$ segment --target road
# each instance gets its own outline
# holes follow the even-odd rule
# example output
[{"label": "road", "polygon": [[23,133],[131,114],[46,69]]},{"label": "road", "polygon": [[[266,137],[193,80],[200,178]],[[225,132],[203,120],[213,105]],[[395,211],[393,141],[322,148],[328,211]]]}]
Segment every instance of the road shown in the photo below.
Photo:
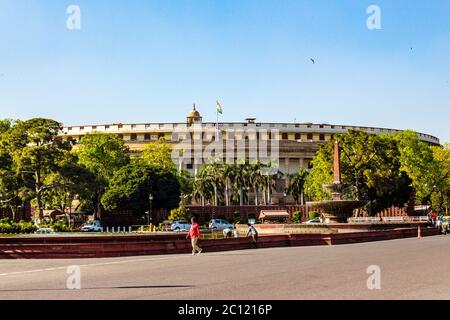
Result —
[{"label": "road", "polygon": [[[407,299],[450,299],[450,235],[419,238],[336,246],[261,249],[214,253],[205,253],[199,256],[175,255],[122,258],[61,260],[0,260],[0,299],[121,299],[218,299],[222,300],[245,299]],[[67,290],[67,266],[79,266],[81,290]],[[380,279],[381,289],[369,290],[367,286],[368,275],[367,268],[372,265],[379,266],[381,273]]]}]

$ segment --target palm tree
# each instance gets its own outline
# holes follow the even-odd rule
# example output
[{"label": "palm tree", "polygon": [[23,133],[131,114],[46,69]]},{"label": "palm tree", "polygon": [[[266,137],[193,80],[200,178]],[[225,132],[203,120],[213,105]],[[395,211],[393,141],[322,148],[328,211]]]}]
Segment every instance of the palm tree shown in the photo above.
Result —
[{"label": "palm tree", "polygon": [[255,206],[259,205],[259,192],[260,186],[264,184],[264,179],[262,175],[261,174],[261,163],[259,162],[254,163],[256,164],[250,165],[249,170],[249,183],[251,187],[252,187],[255,194]]},{"label": "palm tree", "polygon": [[234,189],[233,188],[232,184],[235,183],[237,174],[237,169],[236,165],[234,165],[226,164],[222,166],[221,170],[223,182],[225,186],[225,205],[228,206],[230,205],[230,189]]},{"label": "palm tree", "polygon": [[235,187],[239,190],[239,202],[240,206],[243,206],[245,198],[245,191],[249,186],[249,181],[248,177],[249,173],[248,162],[247,160],[243,161],[240,161],[236,166],[236,174],[234,183]]},{"label": "palm tree", "polygon": [[221,166],[223,166],[216,160],[211,160],[213,161],[209,164],[205,165],[202,169],[202,174],[208,176],[208,178],[211,183],[212,189],[213,189],[214,201],[214,206],[218,206],[219,202],[219,198],[222,194],[223,186],[223,178]]},{"label": "palm tree", "polygon": [[282,179],[283,175],[283,174],[280,170],[273,168],[272,167],[270,163],[268,164],[263,166],[262,170],[263,180],[262,188],[264,193],[264,203],[267,204],[271,204],[271,197],[272,191],[276,189],[276,185],[278,180]]},{"label": "palm tree", "polygon": [[301,203],[303,206],[304,202],[304,187],[307,177],[309,174],[308,170],[302,167],[299,171],[294,174],[290,176],[290,181],[289,186],[286,193],[293,196],[295,201],[297,205],[299,201],[299,196],[301,199]]}]

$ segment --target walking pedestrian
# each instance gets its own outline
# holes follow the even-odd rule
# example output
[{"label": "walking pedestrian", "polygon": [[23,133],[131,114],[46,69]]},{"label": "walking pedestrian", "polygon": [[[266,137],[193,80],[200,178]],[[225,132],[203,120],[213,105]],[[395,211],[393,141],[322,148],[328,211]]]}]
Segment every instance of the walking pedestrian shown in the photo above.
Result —
[{"label": "walking pedestrian", "polygon": [[443,232],[442,225],[442,221],[440,216],[438,216],[436,222],[436,226],[441,234],[442,230]]},{"label": "walking pedestrian", "polygon": [[432,215],[432,227],[434,228],[436,227],[437,215],[438,214],[434,213]]},{"label": "walking pedestrian", "polygon": [[248,229],[247,238],[250,234],[252,236],[253,242],[255,246],[257,246],[258,236],[258,232],[254,226],[252,224],[248,223]]},{"label": "walking pedestrian", "polygon": [[192,255],[194,256],[198,251],[198,255],[202,253],[202,248],[201,248],[197,245],[198,241],[200,238],[200,228],[197,222],[195,217],[194,216],[191,220],[191,227],[186,239],[191,239],[192,251]]}]

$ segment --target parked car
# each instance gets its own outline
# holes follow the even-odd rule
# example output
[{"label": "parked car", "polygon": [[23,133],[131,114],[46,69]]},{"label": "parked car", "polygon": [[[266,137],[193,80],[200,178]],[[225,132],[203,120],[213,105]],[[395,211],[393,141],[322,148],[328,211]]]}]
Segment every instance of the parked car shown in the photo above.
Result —
[{"label": "parked car", "polygon": [[177,232],[185,231],[189,231],[191,227],[191,224],[186,221],[179,220],[181,221],[174,221],[171,225],[171,230]]},{"label": "parked car", "polygon": [[221,219],[212,219],[209,224],[209,228],[215,230],[223,230],[227,228],[232,228],[233,226],[232,224],[225,220]]},{"label": "parked car", "polygon": [[50,228],[39,228],[36,232],[35,230],[35,234],[55,234],[54,230]]},{"label": "parked car", "polygon": [[98,220],[93,220],[95,221],[90,221],[84,224],[83,225],[81,229],[82,232],[101,232],[102,230],[101,222]]},{"label": "parked car", "polygon": [[321,219],[320,218],[316,218],[305,222],[305,224],[319,224],[323,223]]}]

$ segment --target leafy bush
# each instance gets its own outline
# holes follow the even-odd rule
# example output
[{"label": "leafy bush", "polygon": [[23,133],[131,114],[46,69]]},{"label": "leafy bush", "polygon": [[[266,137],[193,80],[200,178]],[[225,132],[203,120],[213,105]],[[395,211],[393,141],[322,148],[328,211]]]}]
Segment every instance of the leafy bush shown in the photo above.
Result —
[{"label": "leafy bush", "polygon": [[312,211],[308,213],[309,219],[310,220],[312,220],[316,218],[320,217],[319,213],[314,211]]},{"label": "leafy bush", "polygon": [[298,212],[294,212],[292,216],[292,221],[297,224],[302,222],[302,213],[297,211]]},{"label": "leafy bush", "polygon": [[13,231],[13,229],[12,225],[5,223],[0,223],[0,233],[7,234],[15,233]]},{"label": "leafy bush", "polygon": [[27,222],[23,221],[23,220],[17,223],[12,221],[8,218],[5,218],[0,220],[0,233],[5,234],[22,234],[20,233],[26,234],[35,232],[38,228],[31,222]]},{"label": "leafy bush", "polygon": [[18,223],[17,224],[17,233],[21,233],[26,234],[33,233],[37,230],[37,226],[32,222],[26,222],[22,220]]},{"label": "leafy bush", "polygon": [[179,204],[181,205],[177,208],[170,211],[170,214],[168,219],[172,221],[182,220],[186,220],[187,222],[190,212],[190,210],[186,208],[184,204],[182,203]]},{"label": "leafy bush", "polygon": [[50,225],[50,229],[51,228],[56,232],[71,232],[73,231],[71,227],[69,227],[65,221],[60,221],[62,220],[58,221],[57,221]]}]

